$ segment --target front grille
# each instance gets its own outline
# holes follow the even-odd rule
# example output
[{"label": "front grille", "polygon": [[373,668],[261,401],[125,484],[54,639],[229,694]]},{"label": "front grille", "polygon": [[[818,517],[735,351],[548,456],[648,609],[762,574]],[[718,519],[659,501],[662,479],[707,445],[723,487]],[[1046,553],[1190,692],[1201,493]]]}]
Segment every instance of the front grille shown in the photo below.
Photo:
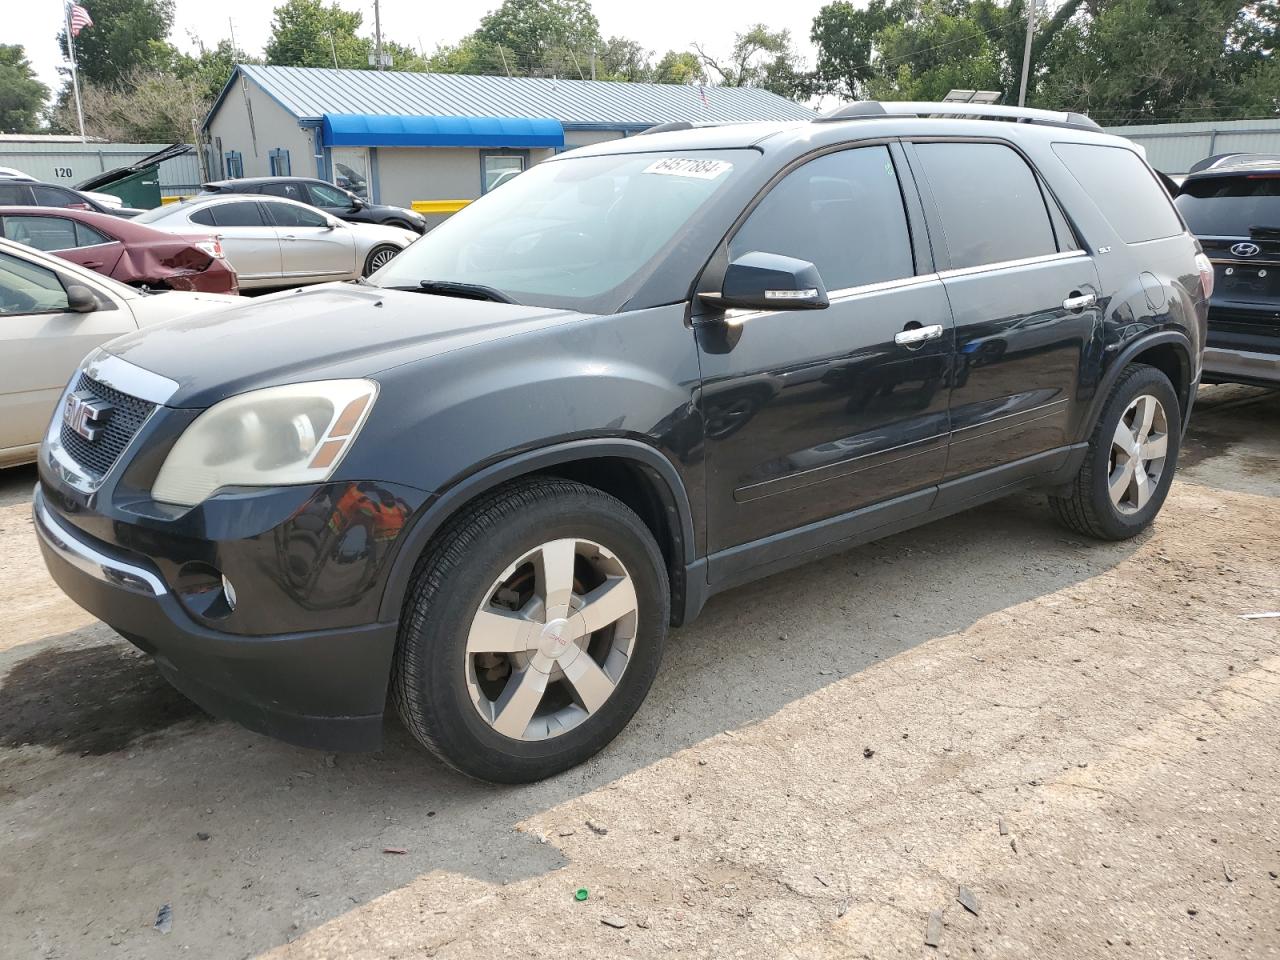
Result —
[{"label": "front grille", "polygon": [[112,404],[112,410],[94,441],[89,441],[63,422],[60,429],[60,443],[69,456],[95,479],[99,480],[107,474],[155,408],[154,404],[121,392],[96,381],[81,372],[74,391],[87,394]]}]

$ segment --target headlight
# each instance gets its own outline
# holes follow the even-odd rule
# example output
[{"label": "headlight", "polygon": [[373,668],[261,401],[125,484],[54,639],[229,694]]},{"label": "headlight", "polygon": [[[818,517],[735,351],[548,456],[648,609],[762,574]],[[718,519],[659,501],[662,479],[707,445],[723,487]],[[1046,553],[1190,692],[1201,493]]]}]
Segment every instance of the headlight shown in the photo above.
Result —
[{"label": "headlight", "polygon": [[183,433],[164,462],[151,492],[156,500],[193,507],[224,486],[270,486],[322,482],[332,474],[368,416],[377,394],[377,383],[360,379],[320,381],[268,388],[229,398],[204,411]]}]

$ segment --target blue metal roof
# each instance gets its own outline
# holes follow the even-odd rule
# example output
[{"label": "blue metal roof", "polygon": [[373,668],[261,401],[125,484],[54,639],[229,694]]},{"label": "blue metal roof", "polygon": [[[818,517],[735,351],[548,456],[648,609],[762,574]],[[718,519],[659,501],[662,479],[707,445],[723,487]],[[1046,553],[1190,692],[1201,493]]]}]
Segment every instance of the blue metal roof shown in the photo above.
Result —
[{"label": "blue metal roof", "polygon": [[323,115],[323,142],[327,146],[449,147],[454,146],[532,148],[530,147],[564,147],[564,131],[559,121],[547,118],[412,116],[366,114],[327,114]]},{"label": "blue metal roof", "polygon": [[565,128],[639,129],[655,124],[685,120],[697,123],[722,123],[813,119],[815,111],[763,89],[537,78],[248,65],[239,65],[209,115],[216,113],[239,74],[245,75],[300,121],[321,122],[326,114],[434,117],[547,118],[557,120]]}]

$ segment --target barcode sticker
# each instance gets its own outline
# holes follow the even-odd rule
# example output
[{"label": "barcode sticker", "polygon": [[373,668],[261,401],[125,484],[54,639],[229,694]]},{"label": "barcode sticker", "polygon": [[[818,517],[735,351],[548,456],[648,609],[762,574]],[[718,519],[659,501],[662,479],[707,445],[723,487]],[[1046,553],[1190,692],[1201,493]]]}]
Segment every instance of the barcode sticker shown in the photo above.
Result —
[{"label": "barcode sticker", "polygon": [[670,157],[656,161],[643,170],[644,173],[710,180],[715,179],[733,168],[733,164],[727,161],[719,160]]}]

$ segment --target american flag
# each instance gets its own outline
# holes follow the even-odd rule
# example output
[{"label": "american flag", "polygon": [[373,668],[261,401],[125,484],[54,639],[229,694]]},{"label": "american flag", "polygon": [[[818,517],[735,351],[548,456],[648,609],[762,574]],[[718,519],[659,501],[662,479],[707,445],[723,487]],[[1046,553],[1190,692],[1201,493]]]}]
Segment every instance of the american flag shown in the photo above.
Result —
[{"label": "american flag", "polygon": [[78,4],[72,4],[70,8],[69,17],[70,30],[72,37],[77,37],[81,31],[85,28],[93,26],[93,22],[87,10],[82,6]]}]

